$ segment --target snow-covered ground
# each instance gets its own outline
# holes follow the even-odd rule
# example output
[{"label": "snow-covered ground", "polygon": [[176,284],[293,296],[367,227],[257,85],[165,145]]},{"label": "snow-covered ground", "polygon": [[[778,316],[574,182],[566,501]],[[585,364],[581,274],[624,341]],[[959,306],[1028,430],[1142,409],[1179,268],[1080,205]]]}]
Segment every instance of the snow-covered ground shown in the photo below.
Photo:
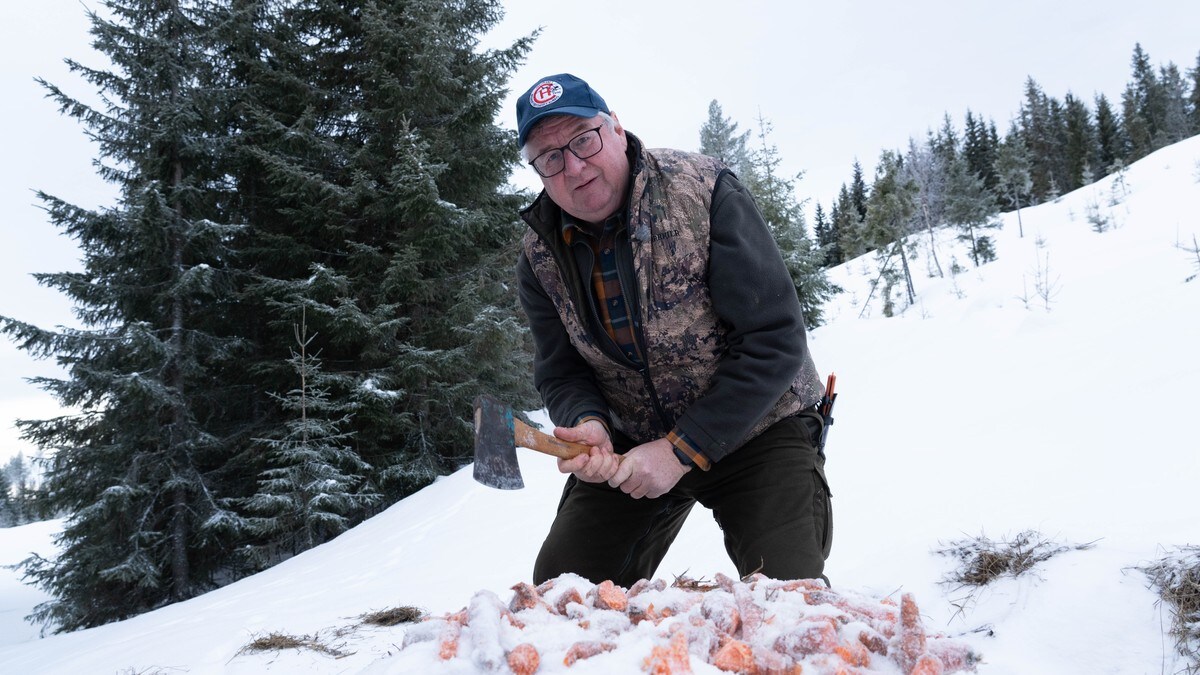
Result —
[{"label": "snow-covered ground", "polygon": [[[1152,561],[1174,546],[1200,544],[1195,495],[1200,473],[1195,417],[1200,405],[1200,280],[1185,282],[1196,270],[1195,256],[1178,248],[1200,234],[1200,136],[1163,150],[1128,168],[1122,188],[1108,179],[1021,214],[1026,236],[1019,238],[1016,214],[1006,214],[995,236],[998,260],[977,270],[947,234],[937,250],[946,278],[929,277],[925,238],[913,240],[922,257],[912,262],[918,301],[897,318],[883,318],[878,298],[863,313],[873,259],[850,262],[831,275],[847,290],[826,309],[831,322],[810,335],[818,368],[837,372],[840,393],[828,451],[836,521],[834,550],[827,571],[836,589],[876,599],[915,596],[927,630],[959,637],[985,656],[980,674],[1175,673],[1184,667],[1163,632],[1171,618],[1134,566]],[[0,572],[0,673],[233,673],[474,672],[470,659],[438,660],[432,649],[402,648],[408,627],[367,627],[358,619],[367,612],[412,605],[437,616],[457,611],[488,590],[507,604],[514,584],[528,580],[534,556],[551,520],[562,481],[550,457],[519,452],[527,489],[504,493],[475,484],[468,468],[439,481],[330,543],[218,591],[119,623],[44,639],[18,618],[46,596],[17,583],[11,571]],[[951,541],[982,534],[998,540],[1032,529],[1063,545],[1093,543],[1090,548],[1064,552],[1017,579],[1002,579],[974,593],[939,583],[954,562],[933,552]],[[735,576],[714,521],[698,509],[658,572],[661,578]],[[15,562],[34,550],[49,555],[55,522],[0,530],[0,564]],[[571,673],[640,672],[652,641],[629,640],[620,648],[575,664]],[[243,649],[253,640],[274,633],[314,638],[341,655],[300,648],[254,654]],[[1088,214],[1106,216],[1114,226],[1103,234],[1093,231]],[[567,672],[561,661],[548,660],[540,672]],[[711,665],[691,661],[695,673],[718,673]],[[964,271],[949,275],[952,257]]]}]

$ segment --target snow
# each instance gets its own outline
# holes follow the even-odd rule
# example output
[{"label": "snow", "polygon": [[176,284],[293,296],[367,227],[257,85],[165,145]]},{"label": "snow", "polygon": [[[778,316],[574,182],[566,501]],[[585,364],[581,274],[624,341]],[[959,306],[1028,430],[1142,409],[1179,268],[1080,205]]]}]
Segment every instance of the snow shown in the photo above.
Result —
[{"label": "snow", "polygon": [[[810,342],[818,367],[837,372],[840,395],[827,451],[835,514],[835,545],[826,570],[836,591],[873,601],[913,594],[926,630],[959,638],[984,655],[979,673],[1174,673],[1185,667],[1163,633],[1171,618],[1135,567],[1157,559],[1172,547],[1200,543],[1194,496],[1200,470],[1195,438],[1196,384],[1200,379],[1200,281],[1183,281],[1196,272],[1195,256],[1178,248],[1200,233],[1200,137],[1157,152],[1127,169],[1119,203],[1112,205],[1113,177],[1022,213],[1025,235],[1019,238],[1015,213],[993,235],[999,259],[976,270],[950,234],[944,234],[938,257],[948,271],[952,254],[964,271],[944,279],[927,276],[927,235],[912,238],[918,302],[896,318],[882,318],[878,298],[863,312],[874,260],[852,261],[832,274],[846,290],[826,308],[830,323],[812,332]],[[526,490],[498,492],[475,483],[467,466],[322,546],[209,594],[121,622],[70,634],[38,638],[38,629],[20,621],[46,594],[20,584],[14,571],[0,568],[0,673],[165,672],[214,673],[474,673],[501,659],[500,645],[519,637],[502,611],[529,573],[563,483],[551,458],[520,450]],[[975,592],[940,583],[956,562],[934,551],[966,536],[1008,537],[1031,528],[1062,545],[1093,543],[1092,547],[1060,553],[1021,577],[1001,579]],[[567,607],[589,623],[529,621],[522,634],[555,649],[598,634],[618,635],[618,648],[575,663],[569,673],[639,672],[654,649],[670,646],[646,621],[632,626],[621,612],[593,609],[584,603]],[[659,578],[735,576],[714,521],[696,510],[658,572]],[[0,565],[17,562],[33,550],[51,556],[58,520],[0,530]],[[462,610],[470,615],[458,658],[443,662],[435,655],[445,616]],[[398,606],[421,607],[436,620],[390,627],[365,626],[361,615]],[[274,633],[311,638],[342,655],[301,648],[256,653],[245,648],[251,641]],[[1055,289],[1048,310],[1040,297],[1026,301],[1046,257]],[[1109,217],[1115,227],[1097,234],[1088,221],[1089,208]],[[569,672],[560,660],[548,659],[540,672]],[[719,672],[693,658],[695,673]],[[590,583],[562,578],[585,593]]]},{"label": "snow", "polygon": [[371,395],[385,399],[398,399],[403,395],[403,391],[381,389],[378,382],[373,378],[366,378],[360,386],[361,390]]},{"label": "snow", "polygon": [[[53,551],[51,539],[62,527],[62,520],[53,520],[9,528],[0,528],[0,650],[8,646],[36,640],[40,633],[40,628],[24,621],[34,606],[51,598],[49,594],[35,587],[23,584],[19,576],[10,567],[22,561],[35,551],[47,554]],[[4,664],[4,659],[0,656],[0,665]]]}]

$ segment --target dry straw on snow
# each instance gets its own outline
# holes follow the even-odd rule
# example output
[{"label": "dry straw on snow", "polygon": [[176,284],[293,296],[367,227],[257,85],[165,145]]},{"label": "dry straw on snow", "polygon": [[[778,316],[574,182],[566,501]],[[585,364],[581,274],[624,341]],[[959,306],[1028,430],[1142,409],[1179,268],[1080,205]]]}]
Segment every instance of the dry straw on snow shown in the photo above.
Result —
[{"label": "dry straw on snow", "polygon": [[984,535],[949,542],[947,547],[937,550],[938,554],[958,559],[962,566],[953,570],[944,578],[943,583],[974,587],[983,586],[1000,577],[1017,577],[1057,554],[1073,550],[1086,550],[1092,548],[1094,543],[1070,545],[1060,544],[1046,538],[1039,532],[1027,529],[1009,540],[993,541]]},{"label": "dry straw on snow", "polygon": [[1172,614],[1171,634],[1175,639],[1176,650],[1190,662],[1185,671],[1189,675],[1200,675],[1200,546],[1182,546],[1157,561],[1135,568],[1146,574],[1153,588],[1158,592],[1161,602],[1166,602]]},{"label": "dry straw on snow", "polygon": [[[947,573],[941,583],[959,589],[968,589],[964,597],[951,601],[961,615],[975,599],[977,591],[995,580],[1004,577],[1017,578],[1057,554],[1073,550],[1086,550],[1093,547],[1094,543],[1080,544],[1060,544],[1045,538],[1041,533],[1034,530],[1025,530],[1008,540],[994,541],[982,535],[953,541],[935,552],[941,555],[957,559],[960,565]],[[990,631],[990,627],[982,626],[978,631]]]},{"label": "dry straw on snow", "polygon": [[401,606],[385,610],[368,613],[361,616],[361,620],[365,624],[389,627],[404,623],[410,623],[422,620],[425,616],[424,612],[417,608],[409,606]]},{"label": "dry straw on snow", "polygon": [[294,636],[278,633],[272,633],[256,638],[240,650],[239,654],[252,652],[273,651],[279,651],[287,649],[307,649],[328,655],[336,658],[340,658],[349,655],[344,652],[326,645],[314,637],[306,636]]}]

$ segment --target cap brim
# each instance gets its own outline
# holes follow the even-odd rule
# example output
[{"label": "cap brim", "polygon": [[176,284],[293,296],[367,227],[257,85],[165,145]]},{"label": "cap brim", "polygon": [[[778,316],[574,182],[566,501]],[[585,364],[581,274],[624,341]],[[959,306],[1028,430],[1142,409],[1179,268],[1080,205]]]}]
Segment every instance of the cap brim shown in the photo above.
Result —
[{"label": "cap brim", "polygon": [[523,147],[530,133],[539,121],[547,117],[559,115],[567,115],[585,118],[591,118],[603,112],[597,108],[584,106],[563,106],[556,108],[540,111],[524,123],[524,127],[519,130],[518,146]]}]

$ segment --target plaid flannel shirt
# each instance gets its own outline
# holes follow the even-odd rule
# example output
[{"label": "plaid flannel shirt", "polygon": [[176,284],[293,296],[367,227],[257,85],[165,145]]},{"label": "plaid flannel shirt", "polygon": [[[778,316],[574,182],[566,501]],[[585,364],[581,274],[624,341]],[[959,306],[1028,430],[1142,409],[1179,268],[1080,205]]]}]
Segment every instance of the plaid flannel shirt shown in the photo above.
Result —
[{"label": "plaid flannel shirt", "polygon": [[[620,214],[607,219],[598,237],[589,232],[564,212],[563,239],[569,245],[581,240],[591,248],[596,262],[593,266],[591,281],[597,310],[603,327],[629,362],[639,367],[645,363],[634,331],[633,320],[629,304],[625,300],[620,283],[616,253],[616,235],[623,223]],[[673,429],[667,437],[674,447],[674,452],[682,464],[708,470],[712,463],[681,430]],[[597,412],[581,415],[575,424],[591,419],[596,419],[609,428],[603,416]]]}]

